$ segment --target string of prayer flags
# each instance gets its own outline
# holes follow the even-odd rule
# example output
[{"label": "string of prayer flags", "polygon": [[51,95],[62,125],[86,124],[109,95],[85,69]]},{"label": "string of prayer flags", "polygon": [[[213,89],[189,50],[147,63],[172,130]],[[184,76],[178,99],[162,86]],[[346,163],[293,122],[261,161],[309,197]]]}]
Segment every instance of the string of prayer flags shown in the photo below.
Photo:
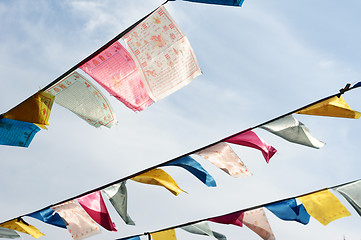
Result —
[{"label": "string of prayer flags", "polygon": [[156,102],[169,95],[190,83],[192,80],[201,74],[194,52],[187,38],[182,32],[163,5],[162,6],[147,18],[123,37],[125,43],[137,66],[142,72],[143,83],[148,92],[149,96]]},{"label": "string of prayer flags", "polygon": [[210,4],[224,5],[233,6],[237,6],[241,7],[244,1],[245,0],[183,0],[185,1],[194,2]]},{"label": "string of prayer flags", "polygon": [[206,221],[202,221],[204,222],[201,222],[186,226],[180,228],[190,233],[196,234],[199,235],[203,235],[213,237],[219,240],[226,240],[226,236],[217,232],[212,231]]},{"label": "string of prayer flags", "polygon": [[111,219],[105,204],[100,191],[96,191],[94,192],[89,194],[82,197],[77,198],[78,203],[79,203],[92,219],[107,230],[116,232],[117,228]]},{"label": "string of prayer flags", "polygon": [[167,173],[164,170],[160,169],[153,169],[149,171],[131,178],[134,181],[140,182],[141,183],[155,185],[162,186],[169,190],[172,193],[177,196],[178,195],[182,192],[184,192],[177,184],[173,178]]},{"label": "string of prayer flags", "polygon": [[269,145],[263,140],[256,135],[257,134],[252,131],[247,131],[232,137],[225,140],[225,142],[236,144],[253,148],[257,149],[261,151],[267,163],[269,163],[270,158],[278,151],[273,147]]},{"label": "string of prayer flags", "polygon": [[36,133],[40,131],[39,127],[32,123],[20,121],[4,118],[0,118],[0,144],[3,145],[27,147],[29,146]]},{"label": "string of prayer flags", "polygon": [[153,100],[149,96],[142,81],[141,75],[134,61],[127,50],[117,41],[110,46],[95,57],[80,67],[85,72],[91,76],[96,81],[107,91],[133,111],[141,111],[152,104]]},{"label": "string of prayer flags", "polygon": [[196,154],[211,162],[213,164],[230,175],[234,177],[239,177],[248,176],[252,175],[237,155],[227,143],[222,142],[197,152]]},{"label": "string of prayer flags", "polygon": [[262,128],[288,141],[299,144],[319,149],[325,145],[325,144],[312,136],[308,128],[301,122],[300,122],[291,115],[288,115],[284,117],[267,124],[262,125],[261,128]]},{"label": "string of prayer flags", "polygon": [[32,213],[26,216],[32,217],[44,222],[58,227],[65,228],[66,228],[66,224],[59,214],[54,211],[53,209],[49,208],[44,210]]},{"label": "string of prayer flags", "polygon": [[34,226],[30,225],[23,220],[22,218],[18,218],[18,219],[13,220],[0,224],[0,227],[5,228],[28,234],[35,238],[38,238],[45,235],[42,233],[36,228]]},{"label": "string of prayer flags", "polygon": [[0,238],[12,239],[21,238],[21,236],[15,231],[11,229],[0,227]]},{"label": "string of prayer flags", "polygon": [[334,188],[333,190],[335,190],[338,192],[350,203],[360,216],[361,216],[361,182],[360,180],[355,182],[343,185],[339,187]]},{"label": "string of prayer flags", "polygon": [[67,228],[73,239],[80,240],[100,233],[100,229],[98,226],[85,211],[81,206],[73,200],[51,207],[68,223]]},{"label": "string of prayer flags", "polygon": [[5,118],[37,124],[39,127],[46,128],[44,125],[49,125],[48,121],[50,116],[51,109],[54,101],[54,96],[51,95],[45,92],[40,91],[30,97],[20,104],[2,115]]},{"label": "string of prayer flags", "polygon": [[161,232],[150,233],[150,234],[152,238],[152,240],[176,240],[176,234],[174,229],[169,229],[171,230],[159,231]]},{"label": "string of prayer flags", "polygon": [[279,218],[283,220],[290,221],[296,221],[305,225],[309,223],[310,217],[305,208],[302,204],[298,205],[297,204],[296,199],[288,199],[290,200],[286,200],[266,205],[264,206]]},{"label": "string of prayer flags", "polygon": [[115,115],[109,102],[105,96],[89,81],[85,77],[78,73],[74,72],[45,91],[55,97],[55,102],[71,111],[91,125],[95,127],[105,126],[112,127],[116,121]]},{"label": "string of prayer flags", "polygon": [[246,211],[244,213],[243,220],[243,224],[253,231],[265,240],[275,240],[275,237],[273,233],[267,218],[263,209],[264,208],[257,208],[257,209]]},{"label": "string of prayer flags", "polygon": [[177,166],[182,167],[187,170],[209,187],[215,187],[216,183],[213,177],[195,160],[191,157],[190,156],[186,156],[184,157],[168,163],[162,166]]},{"label": "string of prayer flags", "polygon": [[322,190],[314,193],[299,197],[298,198],[303,204],[309,214],[321,223],[321,224],[326,225],[334,220],[351,215],[344,205],[328,190]]},{"label": "string of prayer flags", "polygon": [[346,118],[352,118],[356,119],[360,118],[361,114],[361,113],[356,111],[352,110],[349,106],[345,101],[342,96],[338,97],[336,96],[331,98],[330,98],[319,103],[314,104],[307,108],[301,110],[296,113],[301,114],[313,115],[324,116],[337,117]]},{"label": "string of prayer flags", "polygon": [[111,203],[115,209],[127,225],[135,225],[134,221],[131,218],[128,214],[127,209],[127,194],[126,181],[123,181],[123,182],[115,184],[102,190],[108,198]]},{"label": "string of prayer flags", "polygon": [[238,226],[243,227],[242,220],[243,222],[244,213],[243,211],[239,211],[237,212],[221,216],[215,218],[207,219],[210,221],[225,224],[232,224]]}]

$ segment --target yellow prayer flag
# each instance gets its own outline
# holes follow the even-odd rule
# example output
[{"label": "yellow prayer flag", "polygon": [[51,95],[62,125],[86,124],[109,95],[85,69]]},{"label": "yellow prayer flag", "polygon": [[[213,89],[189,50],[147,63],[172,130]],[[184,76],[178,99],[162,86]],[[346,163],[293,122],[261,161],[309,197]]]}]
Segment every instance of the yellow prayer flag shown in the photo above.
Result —
[{"label": "yellow prayer flag", "polygon": [[169,229],[171,230],[160,231],[162,232],[151,233],[150,235],[152,236],[152,240],[176,240],[176,234],[174,229]]},{"label": "yellow prayer flag", "polygon": [[16,220],[13,220],[0,224],[0,227],[11,229],[16,231],[24,233],[29,234],[35,238],[38,238],[45,235],[38,230],[38,229],[31,225],[27,224],[24,222]]},{"label": "yellow prayer flag", "polygon": [[48,121],[50,114],[51,110],[55,97],[47,93],[40,91],[33,95],[17,106],[7,112],[3,114],[3,117],[10,119],[27,122],[33,123],[45,129],[45,125],[49,125]]},{"label": "yellow prayer flag", "polygon": [[177,184],[173,178],[167,173],[161,169],[152,169],[152,170],[134,177],[130,179],[141,183],[156,185],[162,186],[166,188],[175,195],[177,195],[183,191]]},{"label": "yellow prayer flag", "polygon": [[318,192],[300,197],[298,198],[303,204],[309,214],[317,220],[324,225],[326,225],[331,222],[337,219],[351,215],[344,205],[328,190],[323,190]]},{"label": "yellow prayer flag", "polygon": [[301,110],[296,113],[301,114],[313,115],[326,116],[335,117],[352,118],[356,118],[356,119],[360,118],[361,114],[361,113],[356,111],[352,110],[349,106],[345,101],[342,96],[339,97],[335,96],[319,103],[313,105],[307,108]]}]

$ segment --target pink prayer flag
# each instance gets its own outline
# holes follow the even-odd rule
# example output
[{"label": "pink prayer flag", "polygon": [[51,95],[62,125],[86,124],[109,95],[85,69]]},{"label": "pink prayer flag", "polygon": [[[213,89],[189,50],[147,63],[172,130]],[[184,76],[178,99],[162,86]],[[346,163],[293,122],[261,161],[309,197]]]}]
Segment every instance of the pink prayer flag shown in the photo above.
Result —
[{"label": "pink prayer flag", "polygon": [[227,142],[236,144],[253,148],[257,149],[261,151],[267,163],[269,163],[270,158],[278,151],[273,147],[269,145],[263,140],[256,135],[257,134],[252,131],[249,131],[242,133],[228,139],[224,141]]},{"label": "pink prayer flag", "polygon": [[263,208],[253,209],[255,210],[245,211],[244,213],[243,220],[243,224],[245,225],[265,240],[275,240],[275,237],[270,226],[264,211]]},{"label": "pink prayer flag", "polygon": [[100,191],[95,192],[79,198],[76,199],[79,203],[94,221],[95,221],[106,229],[110,231],[117,231],[117,228],[111,219],[105,204]]},{"label": "pink prayer flag", "polygon": [[117,41],[95,57],[80,67],[85,72],[91,76],[96,81],[108,92],[134,111],[141,111],[152,104],[153,100],[149,96],[142,81],[142,78],[134,61],[127,50]]},{"label": "pink prayer flag", "polygon": [[242,211],[238,211],[240,212],[237,212],[229,214],[214,218],[208,219],[210,221],[225,224],[231,224],[242,227],[243,226],[242,222],[243,220],[244,212]]}]

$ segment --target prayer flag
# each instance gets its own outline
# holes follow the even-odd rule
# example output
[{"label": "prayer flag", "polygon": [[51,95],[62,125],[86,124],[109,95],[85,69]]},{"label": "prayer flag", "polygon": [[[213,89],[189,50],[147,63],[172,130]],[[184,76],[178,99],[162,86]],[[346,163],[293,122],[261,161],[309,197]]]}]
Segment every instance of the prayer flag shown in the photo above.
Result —
[{"label": "prayer flag", "polygon": [[5,118],[0,118],[0,144],[3,145],[27,147],[29,146],[32,140],[35,135],[40,129],[39,127],[32,123],[19,121]]},{"label": "prayer flag", "polygon": [[257,209],[246,211],[244,212],[243,223],[245,225],[265,240],[275,240],[275,237],[270,226],[267,218],[263,209],[264,208],[257,208]]},{"label": "prayer flag", "polygon": [[350,216],[349,212],[343,204],[328,190],[323,190],[315,193],[309,194],[298,198],[304,205],[308,213],[322,224],[325,225],[335,220],[343,217]]},{"label": "prayer flag", "polygon": [[24,101],[17,106],[7,112],[3,114],[3,117],[10,119],[27,122],[33,123],[45,129],[45,125],[49,125],[49,122],[48,122],[51,110],[54,100],[54,96],[51,95],[45,92],[40,91],[35,94]]},{"label": "prayer flag", "polygon": [[38,230],[38,229],[31,225],[30,225],[20,218],[21,219],[17,219],[6,222],[2,224],[0,224],[0,227],[5,228],[11,229],[16,231],[28,234],[35,238],[38,238],[45,235]]},{"label": "prayer flag", "polygon": [[252,131],[248,131],[243,133],[242,133],[232,137],[225,140],[225,142],[236,144],[253,148],[257,149],[261,151],[267,163],[269,163],[270,158],[278,151],[273,147],[268,145],[265,141],[260,138]]},{"label": "prayer flag", "polygon": [[354,88],[361,87],[361,82],[357,82],[353,87]]},{"label": "prayer flag", "polygon": [[341,194],[353,207],[358,213],[361,217],[361,180],[359,180],[359,181],[343,185],[333,189],[335,190]]},{"label": "prayer flag", "polygon": [[177,166],[182,167],[187,170],[205,184],[210,187],[215,187],[216,183],[213,177],[195,160],[189,156],[184,157],[168,163],[163,166]]},{"label": "prayer flag", "polygon": [[106,49],[80,67],[85,72],[91,76],[96,81],[107,91],[113,96],[122,102],[128,107],[134,111],[141,111],[152,104],[153,100],[149,96],[143,84],[141,74],[130,54],[118,41],[116,41]]},{"label": "prayer flag", "polygon": [[55,97],[55,102],[60,105],[68,109],[83,119],[91,125],[99,128],[102,125],[111,128],[116,121],[116,118],[109,101],[94,85],[83,76],[76,71],[45,91]]},{"label": "prayer flag", "polygon": [[138,236],[129,238],[116,239],[119,240],[140,240],[140,237]]},{"label": "prayer flag", "polygon": [[183,192],[172,177],[167,173],[161,169],[153,169],[130,179],[134,180],[132,181],[136,181],[141,183],[155,185],[162,186],[169,190],[169,191],[175,195],[177,195]]},{"label": "prayer flag", "polygon": [[309,223],[310,216],[302,204],[298,205],[297,204],[296,199],[289,199],[264,206],[279,218],[283,220],[290,221],[296,221],[305,225]]},{"label": "prayer flag", "polygon": [[117,228],[111,219],[105,204],[100,191],[95,191],[97,192],[94,192],[79,198],[76,199],[79,203],[92,219],[107,230],[116,232]]},{"label": "prayer flag", "polygon": [[252,175],[237,155],[228,144],[222,142],[195,153],[208,160],[213,164],[230,175],[234,177],[239,177],[248,176]]},{"label": "prayer flag", "polygon": [[73,200],[64,203],[50,208],[55,210],[67,223],[67,228],[69,232],[75,240],[80,240],[100,233],[100,229],[98,226],[85,211],[80,205]]},{"label": "prayer flag", "polygon": [[195,78],[201,74],[194,52],[187,38],[182,32],[167,11],[165,7],[162,6],[122,38],[125,43],[138,67],[142,72],[142,77],[146,88],[150,96],[154,101],[158,101],[185,86],[191,82]]},{"label": "prayer flag", "polygon": [[289,115],[284,117],[267,124],[260,126],[264,129],[282,138],[291,142],[311,147],[319,149],[325,145],[325,144],[312,136],[308,128],[304,124],[293,117],[293,115]]},{"label": "prayer flag", "polygon": [[225,224],[231,224],[242,227],[243,226],[242,221],[243,221],[244,213],[243,211],[239,211],[237,212],[221,216],[215,218],[207,219],[210,221]]},{"label": "prayer flag", "polygon": [[44,222],[58,227],[65,228],[66,228],[66,224],[59,214],[54,211],[53,209],[49,208],[44,210],[29,214],[28,216],[32,217]]},{"label": "prayer flag", "polygon": [[214,237],[219,240],[226,240],[226,236],[217,232],[212,231],[209,226],[207,222],[203,221],[205,222],[201,222],[186,226],[180,228],[190,233],[201,235],[205,235],[207,236]]},{"label": "prayer flag", "polygon": [[5,238],[10,239],[21,238],[21,236],[15,231],[11,229],[0,227],[0,238]]},{"label": "prayer flag", "polygon": [[134,221],[131,218],[128,214],[127,209],[127,194],[126,181],[123,181],[123,182],[115,184],[102,190],[106,195],[110,201],[113,206],[124,221],[127,224],[131,225],[135,225]]},{"label": "prayer flag", "polygon": [[349,106],[345,101],[342,96],[338,97],[336,96],[331,98],[330,98],[319,103],[317,103],[307,108],[301,110],[296,113],[301,114],[313,115],[326,116],[335,117],[350,118],[356,118],[356,119],[360,118],[361,114],[361,113],[356,111],[352,110]]},{"label": "prayer flag", "polygon": [[176,240],[176,234],[174,229],[169,229],[171,230],[159,231],[161,232],[150,233],[150,234],[152,238],[152,240]]},{"label": "prayer flag", "polygon": [[224,5],[233,6],[239,6],[241,7],[244,1],[245,0],[183,0],[185,1],[194,2],[210,4]]}]

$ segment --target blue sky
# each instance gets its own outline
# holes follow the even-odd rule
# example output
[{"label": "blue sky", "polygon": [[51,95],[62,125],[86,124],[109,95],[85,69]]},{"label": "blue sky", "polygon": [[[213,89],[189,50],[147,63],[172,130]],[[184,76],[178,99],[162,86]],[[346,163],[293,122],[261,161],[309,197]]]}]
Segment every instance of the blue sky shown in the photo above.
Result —
[{"label": "blue sky", "polygon": [[[359,28],[361,3],[354,1],[341,2],[331,1],[245,1],[242,8],[198,4],[178,0],[166,4],[167,9],[188,38],[197,56],[203,75],[184,88],[139,113],[135,113],[103,91],[109,98],[120,122],[111,129],[95,129],[66,109],[54,104],[48,130],[39,132],[28,149],[0,146],[2,165],[0,179],[1,187],[1,222],[55,203],[193,150],[337,92],[348,83],[360,81],[361,34]],[[112,217],[120,230],[116,233],[104,232],[92,239],[112,239],[162,228],[198,219],[222,214],[358,179],[360,122],[356,120],[296,115],[298,119],[308,126],[314,136],[326,143],[324,148],[317,150],[287,142],[261,129],[254,130],[258,135],[279,150],[267,166],[259,151],[232,145],[234,149],[254,175],[247,178],[234,179],[201,158],[195,157],[217,181],[218,188],[207,188],[182,169],[169,167],[164,168],[188,194],[173,196],[165,189],[128,182],[129,213],[137,225],[133,227],[125,225],[109,204]],[[129,26],[160,5],[162,1],[137,0],[127,1],[31,1],[0,1],[1,32],[0,43],[0,92],[1,112],[5,112],[59,76]],[[281,220],[266,212],[277,239],[344,239],[360,239],[360,216],[337,194],[353,216],[334,221],[325,227],[314,219],[306,226]],[[230,239],[261,239],[248,229],[211,223],[211,228],[226,235]],[[49,226],[26,217],[28,222],[36,226],[47,236],[42,239],[72,239],[67,231]],[[343,97],[354,110],[361,110],[359,93],[357,88]],[[177,230],[178,239],[207,239]],[[22,234],[25,240],[32,237]]]}]

